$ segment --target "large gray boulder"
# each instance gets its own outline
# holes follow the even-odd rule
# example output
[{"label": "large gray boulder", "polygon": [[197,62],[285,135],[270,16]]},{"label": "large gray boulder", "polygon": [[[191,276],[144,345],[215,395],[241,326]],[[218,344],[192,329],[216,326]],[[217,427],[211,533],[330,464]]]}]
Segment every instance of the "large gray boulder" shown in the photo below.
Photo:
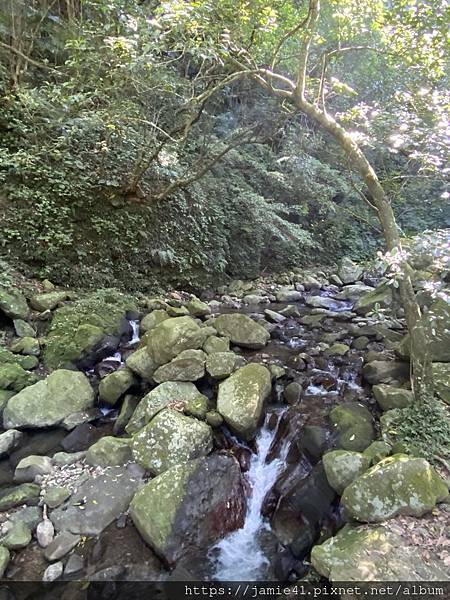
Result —
[{"label": "large gray boulder", "polygon": [[205,328],[201,328],[194,319],[188,316],[183,316],[164,320],[151,330],[148,334],[147,348],[150,355],[154,362],[159,365],[166,364],[182,352],[189,349],[197,349],[201,347],[206,339],[211,333]]},{"label": "large gray boulder", "polygon": [[343,450],[334,450],[323,455],[323,464],[328,481],[332,488],[340,495],[350,483],[370,467],[370,459],[361,453]]},{"label": "large gray boulder", "polygon": [[0,285],[0,311],[4,313],[7,316],[13,319],[26,319],[29,313],[29,309],[25,298],[19,290],[14,288],[6,288]]},{"label": "large gray boulder", "polygon": [[338,272],[338,276],[343,284],[350,284],[355,282],[359,280],[363,273],[363,267],[355,263],[348,257],[344,257],[341,262]]},{"label": "large gray boulder", "polygon": [[400,454],[396,454],[381,461],[352,482],[345,490],[342,496],[341,501],[349,516],[356,520],[363,522],[379,522],[393,517],[399,514],[415,516],[420,516],[432,509],[436,503],[445,499],[448,495],[448,488],[443,480],[425,459],[415,458]]},{"label": "large gray boulder", "polygon": [[79,485],[77,491],[63,504],[50,513],[50,518],[57,531],[68,531],[74,534],[93,536],[99,535],[114,519],[127,510],[134,495],[142,484],[140,475],[136,474],[136,469],[132,470],[133,464],[127,468],[121,467],[110,467],[102,474],[95,477],[91,477]]},{"label": "large gray boulder", "polygon": [[24,389],[9,400],[3,412],[3,422],[5,428],[38,428],[55,426],[61,423],[65,418],[74,413],[82,411],[92,406],[94,402],[94,392],[87,377],[83,373],[61,369],[54,372],[45,379],[34,384]]},{"label": "large gray boulder", "polygon": [[409,380],[410,370],[409,364],[405,362],[391,360],[387,361],[381,360],[374,360],[364,365],[363,370],[363,375],[367,382],[373,385],[381,383],[389,383],[393,381],[404,382]]},{"label": "large gray boulder", "polygon": [[183,409],[188,401],[193,400],[198,397],[200,393],[194,384],[190,382],[173,382],[169,381],[161,384],[152,390],[140,401],[132,415],[125,429],[128,434],[136,433],[151,421],[155,415],[163,409],[170,406]]},{"label": "large gray boulder", "polygon": [[245,314],[222,314],[210,322],[220,335],[228,337],[233,343],[239,346],[255,349],[260,349],[264,347],[270,338],[269,332]]},{"label": "large gray boulder", "polygon": [[244,488],[238,463],[233,457],[223,454],[215,454],[208,457],[191,461],[171,468],[151,481],[136,494],[130,506],[130,514],[136,527],[144,539],[168,566],[173,566],[189,549],[207,547],[228,533],[243,526],[246,504]]},{"label": "large gray boulder", "polygon": [[332,425],[338,435],[337,444],[341,449],[358,452],[365,450],[373,440],[375,436],[372,416],[368,409],[363,405],[359,403],[346,403],[335,407],[330,413],[329,417]]},{"label": "large gray boulder", "polygon": [[153,474],[160,474],[171,467],[208,454],[212,449],[212,430],[206,423],[184,415],[175,410],[164,409],[153,418],[150,423],[134,436],[132,442],[132,451],[134,460]]},{"label": "large gray boulder", "polygon": [[205,375],[205,364],[206,354],[201,350],[185,350],[168,363],[159,367],[153,374],[153,378],[156,383],[162,383],[168,381],[196,381]]},{"label": "large gray boulder", "polygon": [[255,434],[262,412],[264,402],[271,392],[271,375],[269,370],[261,364],[251,363],[239,369],[223,382],[219,386],[217,402],[217,409],[225,420],[230,429],[244,439],[251,439]]},{"label": "large gray boulder", "polygon": [[372,391],[378,404],[383,411],[399,408],[406,408],[412,404],[414,397],[412,391],[394,386],[383,384],[373,385]]},{"label": "large gray boulder", "polygon": [[386,526],[382,525],[357,527],[346,525],[337,535],[314,547],[311,553],[311,562],[314,568],[319,574],[333,582],[343,581],[348,582],[352,581],[361,582],[370,580],[374,582],[411,581],[421,582],[434,580],[443,581],[448,579],[448,570],[440,565],[435,561],[430,560],[429,553],[422,555],[419,547],[406,538],[392,531]]}]

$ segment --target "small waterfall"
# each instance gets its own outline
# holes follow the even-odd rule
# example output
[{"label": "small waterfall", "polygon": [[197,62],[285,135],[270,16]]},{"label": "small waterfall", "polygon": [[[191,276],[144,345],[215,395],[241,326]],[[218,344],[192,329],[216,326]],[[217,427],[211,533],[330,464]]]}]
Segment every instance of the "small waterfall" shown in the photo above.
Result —
[{"label": "small waterfall", "polygon": [[140,329],[139,322],[135,320],[129,320],[130,325],[132,329],[132,336],[131,340],[127,343],[127,347],[129,347],[133,346],[139,342],[140,340]]},{"label": "small waterfall", "polygon": [[277,430],[268,430],[267,419],[256,440],[257,452],[253,455],[247,477],[251,487],[251,495],[249,499],[246,517],[242,528],[228,535],[213,548],[218,554],[213,579],[221,581],[246,581],[257,580],[264,575],[264,569],[269,563],[260,545],[259,534],[265,529],[269,529],[269,523],[261,516],[261,510],[264,499],[275,483],[278,475],[284,466],[288,445],[284,446],[281,457],[273,460],[268,464],[266,460],[272,443],[276,435]]}]

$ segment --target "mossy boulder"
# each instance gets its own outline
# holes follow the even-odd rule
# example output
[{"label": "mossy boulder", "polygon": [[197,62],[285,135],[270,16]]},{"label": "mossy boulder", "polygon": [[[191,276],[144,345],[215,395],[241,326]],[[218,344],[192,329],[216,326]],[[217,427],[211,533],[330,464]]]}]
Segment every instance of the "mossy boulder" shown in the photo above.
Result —
[{"label": "mossy boulder", "polygon": [[208,354],[223,352],[228,352],[230,348],[230,339],[227,337],[219,337],[214,335],[207,338],[203,345],[203,350]]},{"label": "mossy boulder", "polygon": [[348,257],[343,257],[340,264],[338,272],[338,276],[343,284],[349,284],[354,283],[360,279],[363,273],[363,266],[359,265],[354,262]]},{"label": "mossy boulder", "polygon": [[386,442],[382,440],[376,440],[369,445],[363,452],[363,455],[370,461],[370,465],[374,465],[391,454],[392,450],[392,446]]},{"label": "mossy boulder", "polygon": [[450,363],[433,363],[432,365],[433,379],[436,393],[440,396],[442,400],[448,404],[450,404]]},{"label": "mossy boulder", "polygon": [[113,406],[116,404],[120,397],[124,395],[137,381],[132,371],[126,367],[125,367],[107,375],[107,376],[102,379],[99,385],[99,401]]},{"label": "mossy boulder", "polygon": [[36,333],[33,327],[29,323],[22,319],[14,319],[13,321],[15,332],[18,337],[35,337]]},{"label": "mossy boulder", "polygon": [[0,491],[0,511],[5,511],[18,506],[29,503],[37,504],[39,499],[40,489],[38,485],[30,483],[24,483],[14,487],[6,488]]},{"label": "mossy boulder", "polygon": [[361,522],[379,522],[393,517],[399,514],[415,516],[420,516],[432,509],[436,503],[448,497],[448,487],[442,479],[424,458],[414,458],[401,454],[396,454],[381,461],[359,477],[345,489],[341,501],[350,517]]},{"label": "mossy boulder", "polygon": [[206,370],[210,376],[216,379],[222,379],[232,374],[236,365],[236,355],[232,352],[216,352],[209,355],[206,360]]},{"label": "mossy boulder", "polygon": [[166,364],[185,350],[201,348],[208,334],[204,328],[199,327],[195,320],[187,315],[169,319],[162,322],[149,332],[147,346],[150,355],[156,364],[161,365]]},{"label": "mossy boulder", "polygon": [[378,305],[384,309],[391,307],[393,303],[393,297],[392,288],[385,283],[380,285],[372,291],[360,297],[354,305],[354,310],[359,314],[364,315],[374,310],[376,305]]},{"label": "mossy boulder", "polygon": [[182,352],[168,363],[161,366],[153,373],[153,378],[156,383],[162,383],[168,381],[196,381],[205,375],[205,364],[206,354],[201,350],[188,349]]},{"label": "mossy boulder", "polygon": [[336,343],[331,346],[325,350],[325,355],[332,355],[343,356],[349,352],[350,348],[348,345],[341,343]]},{"label": "mossy boulder", "polygon": [[174,466],[149,482],[136,494],[130,506],[130,515],[134,524],[147,544],[157,553],[168,566],[173,566],[190,549],[207,547],[230,532],[243,526],[246,504],[242,478],[237,461],[229,455],[214,454],[210,456]]},{"label": "mossy boulder", "polygon": [[205,420],[208,410],[208,406],[209,402],[207,397],[201,394],[196,397],[186,402],[184,410],[186,414],[194,417],[201,420]]},{"label": "mossy boulder", "polygon": [[[36,383],[37,379],[36,375],[27,371],[18,364],[12,363],[8,363],[4,364],[0,364],[0,390],[10,390],[18,392]],[[35,358],[33,357],[23,357],[26,358]]]},{"label": "mossy boulder", "polygon": [[151,421],[151,420],[158,412],[167,407],[171,406],[183,409],[187,402],[194,399],[199,395],[199,391],[193,383],[189,382],[164,382],[152,390],[140,401],[126,427],[127,433],[132,434],[140,430]]},{"label": "mossy boulder", "polygon": [[375,434],[372,415],[366,407],[359,403],[348,403],[335,407],[330,413],[329,418],[332,425],[338,434],[338,442],[339,447],[345,450],[360,452],[364,450],[373,441]]},{"label": "mossy boulder", "polygon": [[38,339],[31,337],[26,336],[18,339],[13,342],[10,347],[11,351],[15,353],[32,356],[39,356],[41,351],[40,346]]},{"label": "mossy boulder", "polygon": [[46,346],[44,354],[44,360],[47,367],[56,369],[62,366],[76,365],[98,346],[107,335],[117,337],[116,345],[124,330],[124,318],[128,310],[135,310],[134,300],[130,297],[113,290],[104,290],[89,295],[69,305],[63,306],[55,311],[50,329],[46,339]]},{"label": "mossy boulder", "polygon": [[262,413],[264,401],[268,398],[271,391],[271,375],[269,370],[261,364],[251,363],[239,369],[219,385],[217,404],[217,409],[223,417],[230,429],[244,439],[249,440],[254,436]]},{"label": "mossy boulder", "polygon": [[340,495],[349,484],[353,482],[356,478],[369,468],[370,464],[370,459],[358,452],[342,450],[334,450],[323,455],[323,464],[328,481],[331,487]]},{"label": "mossy boulder", "polygon": [[223,314],[212,320],[212,325],[220,335],[228,337],[235,345],[248,348],[259,349],[265,347],[270,337],[269,332],[263,327],[244,314]]},{"label": "mossy boulder", "polygon": [[411,405],[414,399],[412,391],[406,389],[384,384],[373,385],[372,391],[378,404],[383,411],[385,411],[397,408],[405,408]]},{"label": "mossy boulder", "polygon": [[98,441],[89,448],[86,454],[86,461],[88,465],[95,466],[106,467],[123,465],[132,460],[132,454],[130,444],[130,440],[111,436],[105,436]]},{"label": "mossy boulder", "polygon": [[17,521],[17,522],[10,524],[9,528],[5,536],[1,539],[1,544],[10,550],[18,550],[27,546],[31,541],[32,535],[29,527],[25,523],[21,521]]},{"label": "mossy boulder", "polygon": [[155,475],[162,473],[171,467],[208,454],[212,449],[212,430],[206,423],[186,416],[174,410],[164,409],[155,416],[146,427],[134,435],[131,445],[134,460]]},{"label": "mossy boulder", "polygon": [[53,291],[49,292],[35,295],[31,298],[30,303],[31,307],[39,312],[43,312],[47,310],[52,310],[56,308],[59,304],[67,298],[67,292],[63,291]]},{"label": "mossy boulder", "polygon": [[26,370],[33,369],[38,365],[38,359],[34,356],[24,356],[15,354],[5,348],[0,348],[0,367],[5,364],[15,364],[21,367]]},{"label": "mossy boulder", "polygon": [[170,318],[166,311],[162,309],[156,309],[151,312],[143,317],[140,324],[140,329],[143,334],[153,329],[162,322]]},{"label": "mossy boulder", "polygon": [[444,581],[448,576],[442,566],[430,560],[424,561],[416,545],[409,543],[407,539],[391,531],[383,525],[363,526],[353,526],[347,525],[335,535],[321,544],[314,546],[311,553],[311,564],[319,574],[333,582],[348,581],[360,582],[370,580],[375,582],[404,581],[424,581],[439,580]]},{"label": "mossy boulder", "polygon": [[195,317],[202,317],[211,314],[211,309],[209,305],[194,296],[186,305],[186,307],[190,314]]},{"label": "mossy boulder", "polygon": [[17,428],[26,427],[37,428],[54,426],[59,424],[67,417],[72,414],[86,409],[94,405],[94,392],[87,377],[83,373],[65,370],[56,370],[45,379],[25,388],[9,400],[3,412],[3,421],[5,428]]},{"label": "mossy boulder", "polygon": [[18,289],[12,288],[6,288],[0,285],[0,311],[4,313],[8,317],[15,319],[26,319],[29,313],[29,309],[25,297]]},{"label": "mossy boulder", "polygon": [[139,349],[131,354],[125,361],[128,368],[144,380],[151,381],[154,373],[157,367],[156,363],[153,360],[148,352],[146,347]]}]

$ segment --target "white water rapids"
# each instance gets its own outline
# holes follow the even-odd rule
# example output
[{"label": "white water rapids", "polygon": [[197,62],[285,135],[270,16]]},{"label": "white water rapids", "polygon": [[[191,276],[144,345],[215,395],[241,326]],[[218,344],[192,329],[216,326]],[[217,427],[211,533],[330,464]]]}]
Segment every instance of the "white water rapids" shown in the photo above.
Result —
[{"label": "white water rapids", "polygon": [[284,447],[280,457],[268,463],[266,461],[272,442],[276,434],[276,429],[271,431],[265,422],[256,440],[257,451],[252,458],[247,476],[251,489],[244,526],[240,529],[228,535],[217,544],[213,550],[218,551],[213,579],[221,581],[254,581],[264,575],[264,569],[269,563],[260,545],[260,533],[265,529],[269,529],[269,523],[261,516],[261,510],[264,499],[275,483],[278,475],[284,466],[287,450],[287,443]]}]

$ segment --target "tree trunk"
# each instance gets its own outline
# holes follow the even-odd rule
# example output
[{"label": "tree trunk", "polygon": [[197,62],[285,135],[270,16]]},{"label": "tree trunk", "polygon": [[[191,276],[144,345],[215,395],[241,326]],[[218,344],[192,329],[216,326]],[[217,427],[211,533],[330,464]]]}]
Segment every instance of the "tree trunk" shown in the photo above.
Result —
[{"label": "tree trunk", "polygon": [[[293,99],[295,106],[316,122],[335,139],[347,155],[351,164],[363,179],[369,191],[379,219],[381,224],[388,252],[402,252],[400,234],[392,207],[374,170],[361,150],[348,132],[330,115],[305,99],[303,95],[295,95]],[[427,339],[425,329],[423,325],[421,311],[414,292],[412,280],[412,270],[406,259],[401,259],[401,277],[399,283],[399,289],[411,342],[410,347],[413,391],[416,399],[420,400],[433,393],[433,385],[429,357],[427,349]]]}]

